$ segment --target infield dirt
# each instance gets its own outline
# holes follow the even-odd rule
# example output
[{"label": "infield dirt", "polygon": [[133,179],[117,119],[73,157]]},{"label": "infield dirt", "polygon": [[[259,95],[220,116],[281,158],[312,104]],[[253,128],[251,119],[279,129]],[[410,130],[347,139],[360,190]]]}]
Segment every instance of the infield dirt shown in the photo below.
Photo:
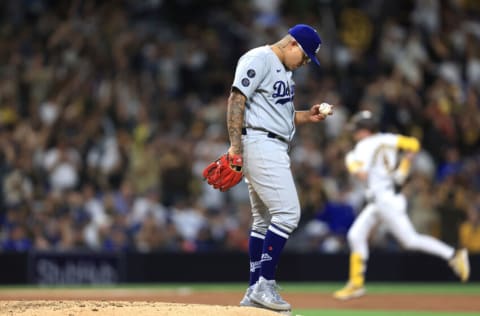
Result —
[{"label": "infield dirt", "polygon": [[[225,316],[245,316],[249,315],[268,316],[274,316],[278,314],[264,310],[237,306],[243,294],[239,292],[203,291],[197,292],[184,288],[176,291],[135,289],[109,289],[96,290],[90,289],[69,290],[61,289],[45,289],[31,290],[17,289],[0,292],[0,315],[45,316],[55,316],[59,315],[72,316],[134,316],[138,315],[147,316],[153,315],[172,316],[196,315]],[[480,300],[478,295],[442,295],[420,294],[373,294],[357,299],[343,302],[335,300],[329,294],[321,293],[282,293],[283,297],[290,302],[295,309],[311,308],[322,309],[406,310],[428,311],[475,312],[480,312]]]}]

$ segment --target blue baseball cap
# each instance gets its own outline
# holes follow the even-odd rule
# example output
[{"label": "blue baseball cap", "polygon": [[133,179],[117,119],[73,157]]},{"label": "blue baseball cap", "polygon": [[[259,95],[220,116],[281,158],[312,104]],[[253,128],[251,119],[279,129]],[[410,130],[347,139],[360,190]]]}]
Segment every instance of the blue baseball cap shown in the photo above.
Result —
[{"label": "blue baseball cap", "polygon": [[304,24],[298,24],[289,29],[288,33],[298,42],[305,53],[308,57],[318,65],[321,64],[316,56],[316,54],[320,48],[322,42],[319,35],[315,29],[308,25]]}]

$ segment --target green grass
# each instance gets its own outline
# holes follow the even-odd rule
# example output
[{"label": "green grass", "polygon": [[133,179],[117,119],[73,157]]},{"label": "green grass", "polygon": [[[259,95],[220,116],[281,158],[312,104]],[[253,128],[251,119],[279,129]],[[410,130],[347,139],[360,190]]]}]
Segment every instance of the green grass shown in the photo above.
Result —
[{"label": "green grass", "polygon": [[[461,295],[468,294],[476,294],[480,295],[480,282],[476,283],[472,282],[464,284],[453,282],[448,283],[367,283],[366,287],[369,293],[416,294],[457,294]],[[218,290],[236,292],[245,290],[246,283],[164,283],[162,284],[130,284],[108,285],[71,285],[49,286],[21,285],[16,285],[0,286],[0,290],[19,289],[52,288],[65,289],[111,288],[120,289],[142,289],[169,290],[173,289],[186,288],[198,291],[213,291]],[[330,293],[338,289],[344,285],[343,283],[319,282],[279,282],[282,289],[287,292],[307,292]]]},{"label": "green grass", "polygon": [[[468,283],[464,284],[458,283],[367,283],[366,286],[369,293],[379,294],[380,293],[405,294],[475,294],[480,294],[480,283]],[[342,287],[345,284],[333,283],[287,283],[282,285],[285,291],[298,292],[309,292],[330,293]]]}]

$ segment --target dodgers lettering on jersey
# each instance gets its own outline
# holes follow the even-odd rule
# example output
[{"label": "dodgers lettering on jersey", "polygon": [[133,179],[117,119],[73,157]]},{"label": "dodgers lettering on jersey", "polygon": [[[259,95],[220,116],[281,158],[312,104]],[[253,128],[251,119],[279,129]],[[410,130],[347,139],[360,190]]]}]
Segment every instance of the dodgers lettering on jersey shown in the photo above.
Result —
[{"label": "dodgers lettering on jersey", "polygon": [[398,151],[397,144],[399,135],[387,133],[377,133],[358,142],[349,158],[349,163],[356,163],[357,170],[368,174],[367,186],[369,191],[374,194],[381,194],[386,191],[393,190],[394,186],[393,172],[397,166],[398,160]]},{"label": "dodgers lettering on jersey", "polygon": [[288,102],[293,102],[294,92],[294,85],[290,86],[288,85],[283,81],[278,81],[274,83],[273,87],[275,91],[272,96],[276,99],[275,103],[278,104],[282,104],[282,105]]},{"label": "dodgers lettering on jersey", "polygon": [[293,101],[295,92],[295,86],[292,76],[292,72],[286,69],[268,45],[250,50],[239,59],[235,73],[234,81],[232,86],[241,91],[247,97],[246,106],[244,127],[264,129],[274,133],[286,139],[291,140],[295,132],[294,118],[295,110]]}]

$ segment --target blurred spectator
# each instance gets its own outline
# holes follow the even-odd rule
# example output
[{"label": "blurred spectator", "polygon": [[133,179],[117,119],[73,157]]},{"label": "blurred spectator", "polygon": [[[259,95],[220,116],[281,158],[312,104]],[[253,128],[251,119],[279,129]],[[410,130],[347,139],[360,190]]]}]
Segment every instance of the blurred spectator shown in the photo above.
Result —
[{"label": "blurred spectator", "polygon": [[127,218],[127,222],[130,228],[134,231],[138,230],[142,225],[148,217],[150,221],[154,221],[158,227],[164,227],[167,222],[167,211],[165,207],[161,204],[159,194],[155,188],[151,188],[142,195],[138,196],[133,203],[132,208]]},{"label": "blurred spectator", "polygon": [[87,184],[83,188],[83,194],[84,208],[87,215],[90,219],[84,230],[84,235],[85,241],[90,249],[97,250],[101,248],[101,231],[107,228],[111,221],[111,217],[107,213],[101,199],[95,195],[94,186]]},{"label": "blurred spectator", "polygon": [[113,218],[112,224],[106,229],[103,232],[102,238],[103,236],[102,250],[110,252],[123,252],[128,250],[132,248],[131,241],[131,236],[127,227],[126,218],[120,214],[115,214]]},{"label": "blurred spectator", "polygon": [[54,191],[62,191],[70,189],[76,189],[79,182],[79,171],[81,167],[80,155],[76,148],[69,146],[66,138],[62,137],[58,141],[56,145],[45,153],[44,166],[48,174],[50,188]]},{"label": "blurred spectator", "polygon": [[[32,180],[25,171],[29,169],[23,168],[19,168],[13,169],[4,176],[3,188],[4,202],[6,206],[18,205],[18,204],[31,201],[33,197],[33,184]],[[14,163],[19,164],[28,157],[22,156],[20,161],[18,160]]]},{"label": "blurred spectator", "polygon": [[251,213],[249,209],[251,204],[247,202],[245,203],[240,203],[238,208],[234,214],[234,215],[226,219],[224,223],[225,223],[226,233],[224,244],[225,249],[230,250],[238,250],[246,252],[248,251],[249,239],[249,234],[248,233],[250,229],[252,220],[250,215]]},{"label": "blurred spectator", "polygon": [[[196,245],[197,237],[202,230],[203,234],[207,233],[206,228],[207,221],[202,211],[194,206],[189,204],[188,200],[178,199],[172,207],[171,214],[171,220],[176,229],[178,236],[182,242],[181,249],[188,252],[195,251],[198,245]],[[201,238],[206,238],[204,234]]]},{"label": "blurred spectator", "polygon": [[436,195],[435,202],[436,208],[440,215],[440,239],[453,246],[458,246],[458,232],[459,226],[464,220],[466,215],[466,211],[464,202],[463,189],[457,188],[452,180],[447,182],[443,183]]},{"label": "blurred spectator", "polygon": [[30,250],[33,245],[31,241],[28,237],[26,233],[26,228],[21,225],[12,225],[7,232],[7,237],[3,241],[1,245],[2,251],[11,252],[15,251],[16,252],[24,252]]},{"label": "blurred spectator", "polygon": [[460,246],[465,248],[473,253],[480,252],[480,197],[477,195],[475,202],[468,208],[467,215],[467,220],[460,224],[459,233],[459,242]]},{"label": "blurred spectator", "polygon": [[173,239],[172,233],[174,233],[167,223],[159,223],[155,217],[154,213],[150,212],[144,217],[137,235],[135,239],[135,248],[142,252],[148,252],[162,250],[175,250],[176,246],[172,244],[171,240]]},{"label": "blurred spectator", "polygon": [[411,183],[406,189],[406,194],[410,201],[409,216],[416,231],[420,234],[424,234],[434,236],[438,238],[440,237],[440,213],[436,211],[434,200],[435,196],[431,191],[431,183],[428,177],[422,177],[419,175],[414,175],[410,177],[414,183]]}]

